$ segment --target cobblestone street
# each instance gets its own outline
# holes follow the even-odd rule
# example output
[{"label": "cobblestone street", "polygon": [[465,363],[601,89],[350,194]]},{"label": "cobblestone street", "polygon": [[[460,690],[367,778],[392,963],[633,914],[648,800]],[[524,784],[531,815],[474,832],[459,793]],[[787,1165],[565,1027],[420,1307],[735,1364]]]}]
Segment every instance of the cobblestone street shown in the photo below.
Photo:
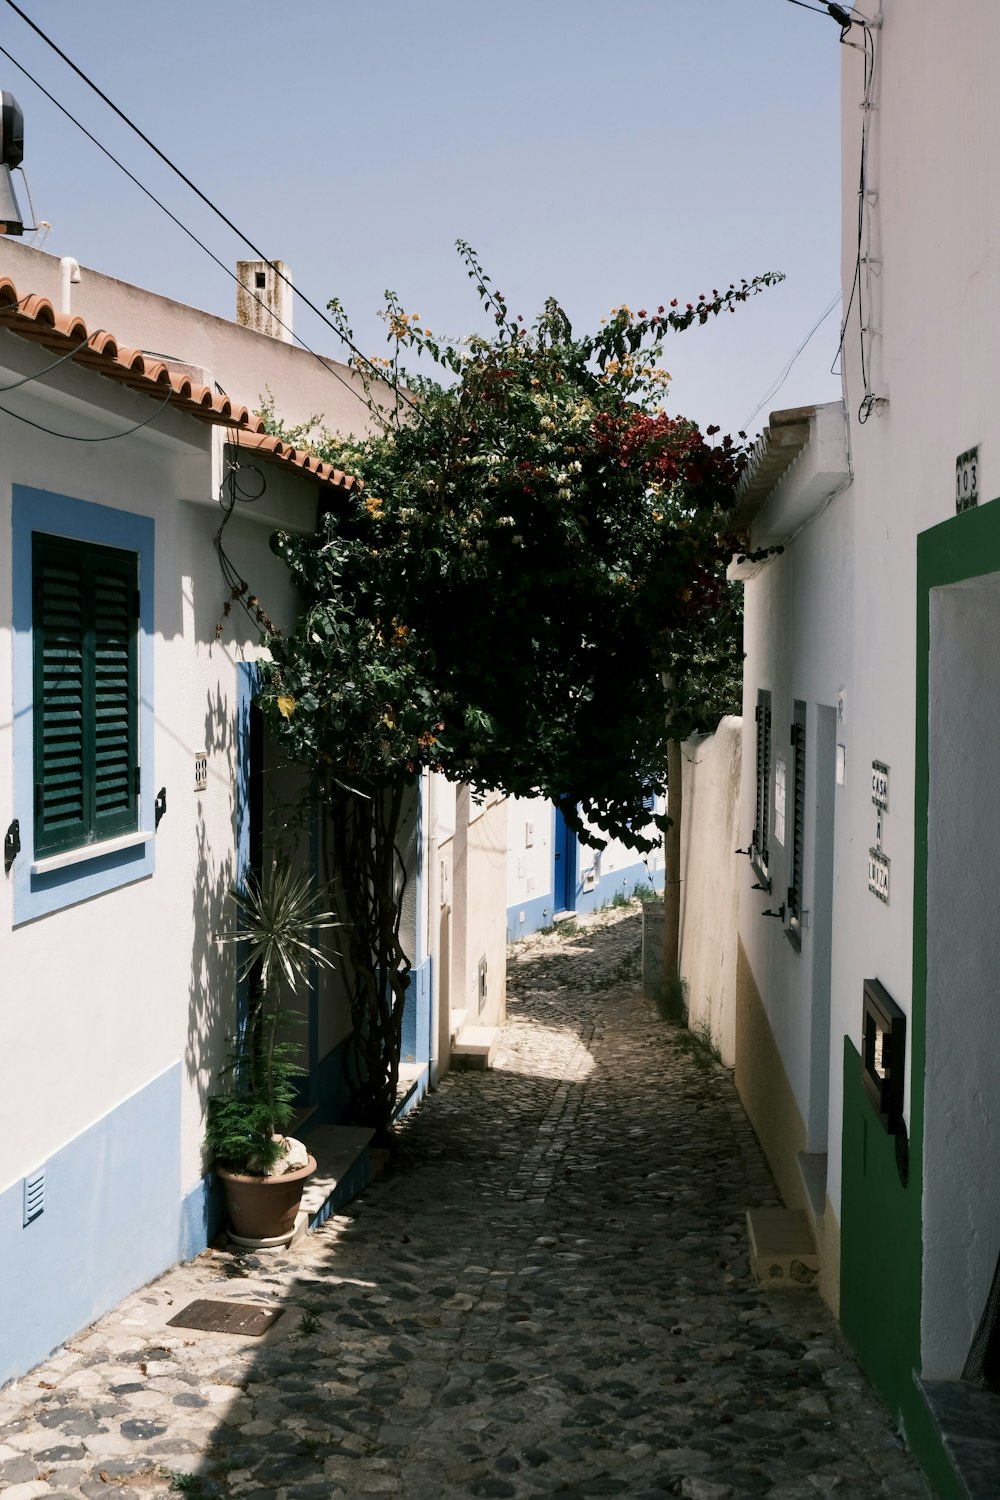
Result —
[{"label": "cobblestone street", "polygon": [[[924,1498],[924,1484],[815,1291],[759,1292],[749,1279],[744,1210],[778,1200],[727,1073],[684,1032],[665,1024],[638,991],[640,920],[636,906],[607,911],[511,949],[508,1018],[493,1072],[451,1074],[402,1126],[400,1161],[343,1212],[290,1251],[240,1256],[214,1250],[147,1286],[17,1384],[0,1392],[0,1489],[7,1500],[59,1494],[117,1500],[170,1492],[298,1500],[387,1495],[423,1500],[446,1496],[681,1496],[691,1500]],[[167,1319],[196,1297],[232,1298],[286,1309],[263,1339],[167,1327]]]}]

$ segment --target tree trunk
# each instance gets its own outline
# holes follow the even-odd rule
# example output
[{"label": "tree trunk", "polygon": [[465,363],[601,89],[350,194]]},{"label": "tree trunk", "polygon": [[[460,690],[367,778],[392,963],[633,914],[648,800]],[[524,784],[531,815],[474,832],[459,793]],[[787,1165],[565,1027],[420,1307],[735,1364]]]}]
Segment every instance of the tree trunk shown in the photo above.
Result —
[{"label": "tree trunk", "polygon": [[398,775],[386,788],[370,787],[369,796],[336,783],[329,792],[335,901],[344,923],[340,940],[352,1010],[353,1032],[347,1060],[353,1119],[383,1134],[388,1129],[395,1105],[401,1046],[402,1021],[410,964],[400,940],[400,923],[407,870],[397,843],[406,782]]}]

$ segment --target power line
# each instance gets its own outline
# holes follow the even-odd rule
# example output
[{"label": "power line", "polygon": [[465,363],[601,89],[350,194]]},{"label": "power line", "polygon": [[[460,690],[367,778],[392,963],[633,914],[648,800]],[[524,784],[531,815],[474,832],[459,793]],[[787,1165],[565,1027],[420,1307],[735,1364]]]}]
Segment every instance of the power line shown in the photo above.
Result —
[{"label": "power line", "polygon": [[803,8],[824,16],[830,18],[830,12],[825,9],[821,9],[813,5],[805,3],[805,0],[788,0],[788,3],[792,3]]},{"label": "power line", "polygon": [[420,408],[399,386],[393,386],[341,329],[304,293],[293,285],[292,281],[279,270],[263,252],[141,129],[13,0],[6,0],[7,4],[147,146],[228,228],[252,250],[257,257],[273,267],[276,274],[337,336],[372,373],[377,379],[390,385],[398,399],[402,399],[417,412]]},{"label": "power line", "polygon": [[837,305],[843,295],[839,289],[835,295],[782,370],[775,378],[749,416],[741,425],[744,430],[748,430],[751,423],[767,402],[773,399],[784,383],[795,363],[814,335]]},{"label": "power line", "polygon": [[[42,378],[72,358],[90,343],[92,339],[107,331],[103,329],[98,329],[50,364],[39,371],[24,377],[6,386],[0,386],[0,394],[20,388],[29,383]],[[21,301],[28,300],[24,297]]]},{"label": "power line", "polygon": [[[84,125],[52,94],[4,47],[0,45],[0,54],[6,58],[68,119],[201,250],[239,287],[246,291],[258,305],[270,311],[252,288],[246,286],[228,265],[224,262]],[[368,405],[364,397],[350,381],[341,376],[331,363],[314,350],[276,315],[272,314],[275,321],[284,329],[331,374],[362,403]]]},{"label": "power line", "polygon": [[0,405],[0,412],[49,436],[69,441],[93,443],[111,441],[128,436],[147,426],[160,415],[170,401],[176,397],[172,388],[168,394],[149,417],[120,432],[95,436],[83,436],[55,431],[29,418]]}]

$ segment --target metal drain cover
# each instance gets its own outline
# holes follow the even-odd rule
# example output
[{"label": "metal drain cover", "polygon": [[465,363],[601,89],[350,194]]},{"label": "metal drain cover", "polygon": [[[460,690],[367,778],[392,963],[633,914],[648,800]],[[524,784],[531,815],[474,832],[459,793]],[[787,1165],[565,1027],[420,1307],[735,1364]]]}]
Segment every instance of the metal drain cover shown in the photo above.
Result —
[{"label": "metal drain cover", "polygon": [[206,1299],[196,1299],[168,1321],[168,1326],[174,1326],[255,1337],[263,1335],[282,1314],[283,1309],[269,1310],[256,1304]]}]

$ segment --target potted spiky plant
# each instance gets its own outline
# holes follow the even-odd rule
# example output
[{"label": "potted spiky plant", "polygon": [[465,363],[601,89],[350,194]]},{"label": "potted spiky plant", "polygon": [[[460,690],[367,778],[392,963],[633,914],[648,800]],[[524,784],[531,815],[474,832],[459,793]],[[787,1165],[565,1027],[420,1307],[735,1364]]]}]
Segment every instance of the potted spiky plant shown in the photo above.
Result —
[{"label": "potted spiky plant", "polygon": [[305,1183],[317,1168],[314,1157],[284,1133],[294,1117],[295,1080],[302,1076],[299,1047],[286,1033],[300,1017],[283,1003],[283,992],[294,997],[308,981],[311,967],[330,967],[332,960],[315,942],[315,932],[336,925],[333,913],[320,909],[322,901],[310,878],[275,858],[266,881],[248,880],[244,888],[229,893],[238,913],[234,930],[217,934],[217,941],[243,945],[237,968],[238,979],[250,981],[247,1011],[231,1042],[228,1060],[220,1073],[224,1088],[208,1100],[206,1143],[213,1156],[214,1170],[222,1184],[233,1235],[241,1241],[287,1243],[292,1237]]}]

